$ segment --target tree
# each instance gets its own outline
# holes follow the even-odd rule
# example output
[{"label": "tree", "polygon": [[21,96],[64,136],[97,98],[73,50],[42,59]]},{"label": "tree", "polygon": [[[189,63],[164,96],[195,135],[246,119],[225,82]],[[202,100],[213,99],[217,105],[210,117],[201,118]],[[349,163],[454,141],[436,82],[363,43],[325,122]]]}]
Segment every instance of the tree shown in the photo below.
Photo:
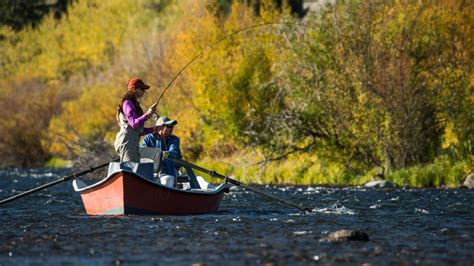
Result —
[{"label": "tree", "polygon": [[53,13],[55,18],[59,19],[67,10],[69,6],[74,1],[70,0],[57,0],[53,2],[44,0],[31,0],[27,1],[15,0],[4,0],[0,2],[0,25],[8,25],[17,31],[22,29],[26,26],[31,26],[35,27],[42,19],[46,15],[51,12]]}]

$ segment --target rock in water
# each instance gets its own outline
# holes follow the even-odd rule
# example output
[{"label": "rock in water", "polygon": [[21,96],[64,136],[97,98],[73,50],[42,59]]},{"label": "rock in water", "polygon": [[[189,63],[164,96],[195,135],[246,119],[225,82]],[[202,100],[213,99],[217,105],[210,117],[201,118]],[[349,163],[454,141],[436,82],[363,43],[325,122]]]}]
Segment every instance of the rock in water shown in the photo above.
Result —
[{"label": "rock in water", "polygon": [[342,229],[331,233],[325,237],[320,239],[320,241],[337,242],[348,241],[369,241],[369,237],[367,233],[361,231],[355,230],[346,229]]},{"label": "rock in water", "polygon": [[364,185],[365,187],[378,188],[394,188],[398,186],[394,183],[388,181],[382,180],[374,180],[369,182]]},{"label": "rock in water", "polygon": [[469,189],[474,189],[474,173],[471,173],[467,175],[465,180],[463,184],[463,187],[465,187]]}]

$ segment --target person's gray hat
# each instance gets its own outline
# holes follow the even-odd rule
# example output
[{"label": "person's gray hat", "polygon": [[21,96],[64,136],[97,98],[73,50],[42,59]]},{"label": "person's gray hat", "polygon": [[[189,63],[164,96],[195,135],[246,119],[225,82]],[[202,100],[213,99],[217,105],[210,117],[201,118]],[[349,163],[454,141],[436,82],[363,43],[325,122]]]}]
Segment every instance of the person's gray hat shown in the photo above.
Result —
[{"label": "person's gray hat", "polygon": [[162,116],[161,118],[160,116],[156,123],[156,126],[171,125],[176,125],[177,123],[177,121],[176,120],[172,120],[172,119],[166,116]]}]

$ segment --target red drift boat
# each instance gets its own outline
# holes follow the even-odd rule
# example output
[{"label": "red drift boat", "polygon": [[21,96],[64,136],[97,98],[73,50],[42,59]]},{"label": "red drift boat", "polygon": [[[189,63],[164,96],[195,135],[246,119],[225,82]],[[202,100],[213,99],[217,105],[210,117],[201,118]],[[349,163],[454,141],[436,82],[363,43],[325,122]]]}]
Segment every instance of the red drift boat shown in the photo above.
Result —
[{"label": "red drift boat", "polygon": [[229,192],[230,185],[225,183],[213,188],[201,188],[194,174],[190,168],[186,168],[186,174],[178,178],[178,185],[188,184],[188,189],[169,188],[153,181],[153,176],[154,168],[153,163],[138,163],[128,162],[124,163],[112,162],[109,166],[109,172],[107,177],[94,184],[87,186],[81,181],[77,179],[73,181],[73,186],[76,192],[80,192],[85,209],[88,215],[179,215],[202,214],[217,212],[225,192]]}]

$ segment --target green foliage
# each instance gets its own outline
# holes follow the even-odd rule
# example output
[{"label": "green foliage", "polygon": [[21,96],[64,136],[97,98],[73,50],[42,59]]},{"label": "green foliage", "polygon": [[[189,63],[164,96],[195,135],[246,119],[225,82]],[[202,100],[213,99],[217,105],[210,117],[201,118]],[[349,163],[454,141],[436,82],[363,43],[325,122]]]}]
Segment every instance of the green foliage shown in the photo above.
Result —
[{"label": "green foliage", "polygon": [[[380,168],[375,168],[369,171],[363,176],[356,173],[345,170],[343,166],[335,164],[323,164],[316,158],[306,155],[292,156],[284,162],[268,162],[263,168],[259,165],[253,164],[252,157],[240,154],[233,157],[219,160],[204,159],[197,164],[225,175],[228,175],[245,183],[270,184],[324,185],[350,185],[361,186],[370,181],[373,175],[380,172]],[[446,187],[455,188],[460,186],[464,180],[464,178],[472,169],[472,165],[466,161],[460,161],[455,163],[451,163],[444,158],[438,158],[432,163],[404,168],[391,172],[385,176],[386,180],[396,183],[400,186],[413,187]],[[219,183],[219,180],[209,179],[213,182]]]},{"label": "green foliage", "polygon": [[[432,161],[439,152],[447,115],[458,121],[455,117],[462,117],[463,122],[454,127],[463,131],[463,141],[451,142],[459,145],[457,160],[471,155],[471,148],[460,150],[462,145],[470,146],[472,142],[471,126],[472,108],[471,99],[473,85],[468,82],[471,66],[468,54],[460,51],[468,51],[471,43],[467,32],[462,32],[471,21],[468,14],[472,14],[466,3],[453,4],[452,0],[429,5],[411,1],[407,4],[362,2],[342,3],[322,11],[319,17],[310,19],[302,35],[296,28],[292,36],[292,52],[296,53],[292,60],[286,61],[286,74],[277,83],[287,84],[286,99],[288,116],[273,125],[287,124],[289,130],[282,136],[293,140],[294,144],[286,142],[277,134],[265,143],[278,142],[284,144],[279,147],[271,146],[272,151],[282,153],[314,150],[323,159],[338,160],[346,164],[346,169],[358,171],[375,165],[381,166],[389,170]],[[450,13],[448,6],[465,13],[460,16]],[[454,31],[449,27],[453,24],[460,25]],[[451,85],[452,75],[459,77]],[[286,123],[288,117],[297,123]],[[336,151],[338,159],[331,157]],[[299,147],[297,143],[308,143]],[[441,18],[433,23],[435,17]]]},{"label": "green foliage", "polygon": [[443,158],[438,158],[432,163],[425,165],[418,165],[398,170],[393,172],[388,175],[387,179],[402,186],[417,187],[458,187],[464,181],[463,179],[470,170],[468,163],[461,161],[454,164]]},{"label": "green foliage", "polygon": [[61,158],[55,157],[54,157],[50,159],[45,163],[45,167],[56,168],[63,168],[70,167],[71,163],[70,161],[65,160]]}]

